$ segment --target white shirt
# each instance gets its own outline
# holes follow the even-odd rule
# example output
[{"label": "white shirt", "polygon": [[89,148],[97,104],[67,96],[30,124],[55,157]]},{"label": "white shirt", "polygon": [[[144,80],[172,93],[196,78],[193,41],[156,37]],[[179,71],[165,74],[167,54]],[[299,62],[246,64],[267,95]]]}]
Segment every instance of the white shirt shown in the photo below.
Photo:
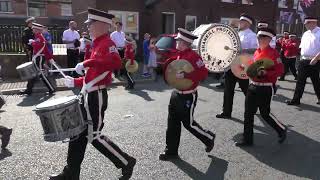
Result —
[{"label": "white shirt", "polygon": [[311,59],[317,55],[320,51],[320,28],[318,27],[317,27],[312,30],[313,31],[309,30],[305,32],[304,33],[301,39],[300,47],[301,49],[301,56],[307,57],[307,59]]},{"label": "white shirt", "polygon": [[255,33],[250,29],[246,29],[246,30],[239,31],[239,33],[238,33],[240,38],[241,44],[241,49],[257,49],[258,46],[257,41],[258,43],[257,38],[257,37]]},{"label": "white shirt", "polygon": [[[80,34],[75,30],[71,30],[70,28],[66,30],[63,33],[63,35],[62,40],[65,41],[74,41],[76,39],[80,39]],[[75,48],[74,45],[74,43],[68,43],[70,44],[66,44],[67,49],[74,48]]]},{"label": "white shirt", "polygon": [[122,32],[114,31],[115,32],[111,33],[110,37],[116,45],[117,48],[124,48],[125,46],[125,33],[121,31]]},{"label": "white shirt", "polygon": [[85,42],[85,38],[80,38],[79,42],[80,40],[80,47],[79,48],[80,52],[85,52],[86,43]]},{"label": "white shirt", "polygon": [[271,48],[272,46],[273,50],[276,46],[276,37],[273,37],[269,44]]}]

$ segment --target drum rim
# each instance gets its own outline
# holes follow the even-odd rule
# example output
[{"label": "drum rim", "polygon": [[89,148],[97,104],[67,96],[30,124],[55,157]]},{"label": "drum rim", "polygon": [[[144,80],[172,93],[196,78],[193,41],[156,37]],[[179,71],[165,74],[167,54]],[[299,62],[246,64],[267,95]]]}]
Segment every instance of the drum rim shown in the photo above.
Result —
[{"label": "drum rim", "polygon": [[34,64],[32,63],[34,62],[29,61],[31,62],[26,62],[17,66],[16,69],[18,70],[19,68],[19,71],[22,67],[19,67],[25,64],[29,64],[28,65],[29,66],[23,66],[26,67],[27,67]]},{"label": "drum rim", "polygon": [[78,103],[79,101],[76,95],[72,95],[74,96],[65,96],[68,97],[75,97],[69,101],[67,101],[62,104],[60,104],[52,106],[40,108],[38,108],[39,105],[48,101],[56,100],[57,99],[64,98],[66,97],[62,97],[54,99],[50,99],[41,103],[36,106],[34,111],[39,112],[48,111],[52,110],[59,109],[63,108],[75,103]]},{"label": "drum rim", "polygon": [[[237,56],[241,53],[239,53],[241,49],[241,43],[240,38],[237,31],[229,25],[220,23],[211,23],[211,25],[203,32],[201,37],[200,38],[198,42],[198,46],[197,51],[201,58],[202,58],[201,52],[199,46],[200,48],[200,45],[204,36],[203,35],[205,34],[214,27],[218,26],[222,26],[229,29],[230,30],[234,33],[236,38],[237,42],[239,45],[237,48]],[[219,73],[225,72],[229,70],[230,70],[231,66],[230,68],[231,62],[228,67],[227,67],[222,71],[212,71],[209,69],[208,69],[210,72]],[[205,61],[207,60],[203,59],[204,62],[207,62]],[[231,60],[233,61],[236,59]]]}]

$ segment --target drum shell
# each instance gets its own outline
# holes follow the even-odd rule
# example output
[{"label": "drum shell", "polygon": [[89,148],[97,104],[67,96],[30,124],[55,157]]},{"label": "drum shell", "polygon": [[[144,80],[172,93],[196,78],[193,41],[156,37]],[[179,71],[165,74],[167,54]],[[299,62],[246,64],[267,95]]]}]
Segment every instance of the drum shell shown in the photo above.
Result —
[{"label": "drum shell", "polygon": [[[22,80],[29,80],[34,78],[37,77],[37,70],[33,63],[32,62],[28,62],[20,65],[16,68],[18,72],[21,79]],[[21,66],[24,65],[26,66]]]},{"label": "drum shell", "polygon": [[78,135],[86,129],[86,123],[83,117],[81,108],[79,102],[76,100],[65,104],[61,105],[61,107],[52,108],[52,107],[49,108],[35,109],[36,114],[40,117],[41,124],[44,132],[44,140],[48,142],[55,142],[64,140]]}]

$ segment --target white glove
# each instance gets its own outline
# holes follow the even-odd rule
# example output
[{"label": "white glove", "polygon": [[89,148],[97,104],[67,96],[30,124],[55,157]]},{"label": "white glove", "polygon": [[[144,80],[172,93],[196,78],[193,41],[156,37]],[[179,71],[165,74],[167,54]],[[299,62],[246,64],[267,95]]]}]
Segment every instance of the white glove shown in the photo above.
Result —
[{"label": "white glove", "polygon": [[184,77],[184,73],[176,73],[176,78],[179,79],[183,79]]},{"label": "white glove", "polygon": [[74,87],[74,78],[73,78],[69,76],[65,76],[67,77],[63,79],[64,81],[65,86],[70,87],[68,88]]},{"label": "white glove", "polygon": [[84,70],[84,66],[83,63],[78,63],[75,68],[76,72],[80,75],[83,75],[83,72],[82,71]]},{"label": "white glove", "polygon": [[51,59],[48,61],[52,64],[54,64],[56,62],[52,59]]},{"label": "white glove", "polygon": [[34,42],[36,41],[32,39],[29,39],[29,43],[28,44],[30,45]]}]

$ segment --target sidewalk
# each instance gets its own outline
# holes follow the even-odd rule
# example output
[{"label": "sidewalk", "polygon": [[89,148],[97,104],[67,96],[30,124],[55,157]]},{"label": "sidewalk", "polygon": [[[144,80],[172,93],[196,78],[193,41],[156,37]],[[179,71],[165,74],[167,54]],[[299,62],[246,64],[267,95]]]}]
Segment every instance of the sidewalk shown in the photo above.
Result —
[{"label": "sidewalk", "polygon": [[[27,85],[27,81],[22,81],[18,79],[13,79],[9,80],[5,80],[1,82],[0,83],[0,91],[5,95],[10,95],[19,93],[21,90],[25,90]],[[60,76],[55,75],[55,76],[49,78],[50,81],[57,91],[61,91],[65,90],[72,89],[65,86],[64,85],[63,78]],[[154,81],[154,77],[146,78],[142,77],[139,73],[137,73],[133,75],[134,81],[135,79],[136,84],[147,82],[151,82]],[[34,89],[33,87],[33,92],[46,92],[48,91],[44,84],[43,84],[41,80],[38,80],[35,84]],[[115,86],[124,85],[126,84],[126,81],[120,80],[113,77],[113,81],[111,86]]]}]

